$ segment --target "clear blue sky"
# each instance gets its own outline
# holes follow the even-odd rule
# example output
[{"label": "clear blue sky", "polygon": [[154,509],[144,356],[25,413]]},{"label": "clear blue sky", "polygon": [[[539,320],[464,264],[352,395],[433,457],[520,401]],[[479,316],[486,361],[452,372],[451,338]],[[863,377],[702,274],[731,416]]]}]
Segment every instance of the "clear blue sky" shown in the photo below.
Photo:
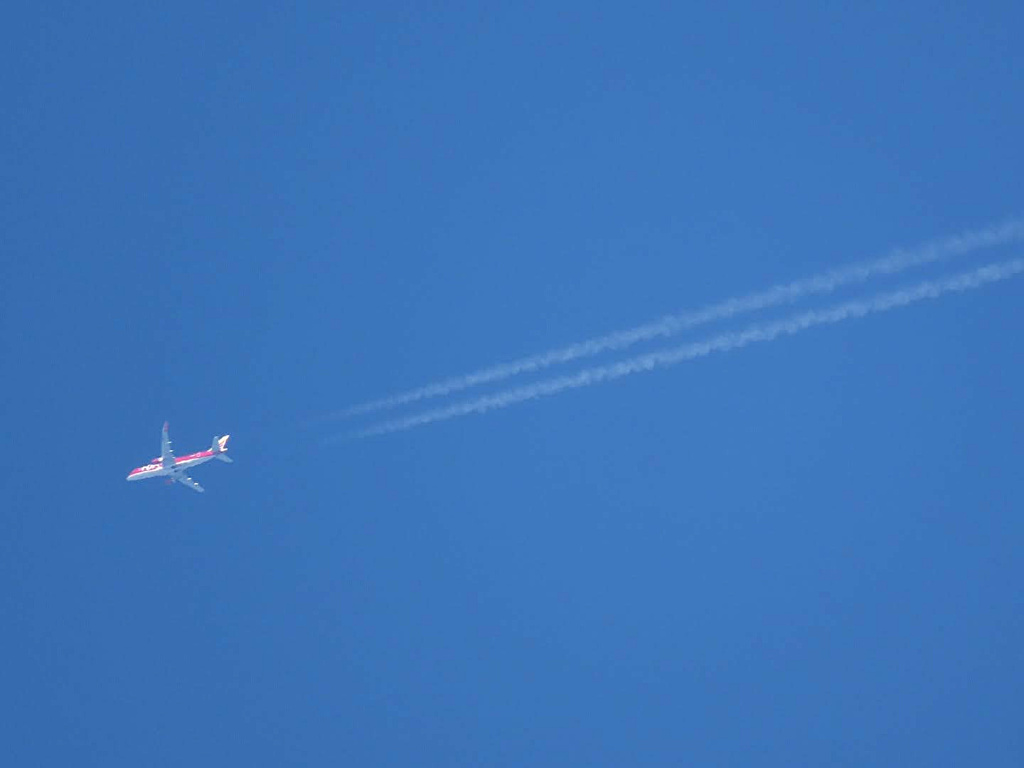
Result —
[{"label": "clear blue sky", "polygon": [[[1024,278],[482,415],[360,441],[324,442],[350,425],[325,415],[366,400],[1023,214],[1024,8],[1019,2],[858,4],[496,3],[185,3],[16,4],[0,31],[0,287],[2,331],[0,742],[8,765],[290,765],[443,766],[804,765],[1024,765],[1023,472]],[[206,495],[123,477],[156,454],[165,418],[179,450],[196,450],[228,431],[235,463],[197,468]],[[1023,245],[931,268],[928,277],[1023,253]],[[856,296],[923,278],[916,273],[849,291]]]}]

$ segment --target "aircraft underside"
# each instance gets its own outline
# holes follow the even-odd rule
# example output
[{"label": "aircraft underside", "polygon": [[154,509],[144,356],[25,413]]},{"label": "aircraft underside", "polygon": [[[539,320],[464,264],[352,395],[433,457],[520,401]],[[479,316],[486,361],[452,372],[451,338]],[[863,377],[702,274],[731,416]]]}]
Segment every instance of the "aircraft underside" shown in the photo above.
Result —
[{"label": "aircraft underside", "polygon": [[154,458],[149,464],[135,469],[128,475],[127,480],[132,481],[155,477],[166,477],[171,482],[177,482],[197,492],[204,492],[203,488],[187,474],[187,469],[206,462],[214,458],[227,463],[233,462],[226,454],[229,435],[214,438],[210,449],[178,458],[174,457],[168,433],[168,424],[165,422],[162,433],[161,456]]}]

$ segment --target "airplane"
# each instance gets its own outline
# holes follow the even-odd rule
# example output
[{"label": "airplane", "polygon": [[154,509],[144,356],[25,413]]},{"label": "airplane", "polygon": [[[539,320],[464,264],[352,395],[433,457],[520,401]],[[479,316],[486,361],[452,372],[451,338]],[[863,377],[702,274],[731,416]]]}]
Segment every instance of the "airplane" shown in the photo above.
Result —
[{"label": "airplane", "polygon": [[132,470],[126,479],[132,481],[153,477],[168,477],[168,484],[176,481],[202,494],[205,490],[186,473],[187,468],[204,463],[214,458],[227,463],[234,463],[226,454],[229,435],[215,436],[210,449],[179,457],[174,457],[169,436],[169,424],[165,421],[162,431],[161,456],[152,459],[150,463]]}]

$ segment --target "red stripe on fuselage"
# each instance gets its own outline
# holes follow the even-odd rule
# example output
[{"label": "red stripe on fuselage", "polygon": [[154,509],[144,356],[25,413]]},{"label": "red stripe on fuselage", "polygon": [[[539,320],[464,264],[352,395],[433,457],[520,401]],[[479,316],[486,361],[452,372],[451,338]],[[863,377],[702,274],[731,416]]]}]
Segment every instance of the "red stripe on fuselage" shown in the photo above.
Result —
[{"label": "red stripe on fuselage", "polygon": [[[176,457],[174,464],[176,466],[214,457],[215,453],[211,450],[207,450],[180,457]],[[130,472],[129,477],[139,474],[145,474],[152,473],[164,470],[161,458],[157,457],[148,465],[134,469]]]},{"label": "red stripe on fuselage", "polygon": [[211,457],[215,454],[213,451],[208,449],[208,450],[191,454],[181,457],[177,457],[174,464],[178,464],[200,458]]}]

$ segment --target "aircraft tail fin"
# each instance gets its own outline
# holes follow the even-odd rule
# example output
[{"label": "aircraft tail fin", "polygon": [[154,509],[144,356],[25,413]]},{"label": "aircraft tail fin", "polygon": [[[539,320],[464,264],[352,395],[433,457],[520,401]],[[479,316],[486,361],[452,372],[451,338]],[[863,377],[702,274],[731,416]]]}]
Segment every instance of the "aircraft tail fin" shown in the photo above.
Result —
[{"label": "aircraft tail fin", "polygon": [[226,455],[227,447],[227,443],[230,435],[225,435],[223,436],[215,436],[211,448],[214,453],[216,458],[227,463],[233,463],[233,461],[230,457]]}]

